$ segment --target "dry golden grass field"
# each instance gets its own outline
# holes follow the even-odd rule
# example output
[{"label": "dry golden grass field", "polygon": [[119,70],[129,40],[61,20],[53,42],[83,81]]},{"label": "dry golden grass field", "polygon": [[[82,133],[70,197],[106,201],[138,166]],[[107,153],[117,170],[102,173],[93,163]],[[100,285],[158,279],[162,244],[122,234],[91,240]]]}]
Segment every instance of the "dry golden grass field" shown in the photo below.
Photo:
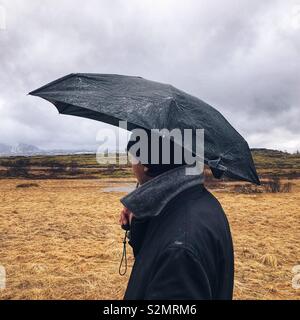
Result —
[{"label": "dry golden grass field", "polygon": [[[0,179],[0,264],[6,268],[7,276],[6,289],[0,290],[0,299],[122,299],[130,271],[123,277],[118,274],[119,263],[121,258],[123,233],[118,225],[119,213],[121,206],[119,199],[124,193],[103,192],[103,188],[134,182],[131,178],[109,178],[105,179],[47,180],[35,180],[30,188],[20,188],[16,186],[33,181],[18,179]],[[231,226],[235,248],[235,299],[300,299],[300,290],[293,289],[291,283],[293,275],[291,270],[294,265],[300,264],[300,180],[293,180],[293,188],[291,193],[280,193],[242,194],[225,191],[213,191],[227,212]],[[130,268],[133,262],[131,251],[128,246]]]}]

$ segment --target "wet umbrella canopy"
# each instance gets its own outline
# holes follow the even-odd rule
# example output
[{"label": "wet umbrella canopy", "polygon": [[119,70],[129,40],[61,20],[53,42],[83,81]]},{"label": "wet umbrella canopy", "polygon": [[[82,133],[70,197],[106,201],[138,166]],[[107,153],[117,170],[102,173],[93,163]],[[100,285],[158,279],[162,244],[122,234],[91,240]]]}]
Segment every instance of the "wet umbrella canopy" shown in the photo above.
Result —
[{"label": "wet umbrella canopy", "polygon": [[[46,85],[30,93],[32,95],[41,97],[53,103],[61,114],[71,115],[93,119],[117,126],[120,120],[127,121],[127,129],[143,128],[148,130],[155,129],[193,129],[204,129],[204,162],[210,166],[215,176],[220,177],[224,174],[232,178],[260,184],[248,145],[244,139],[217,110],[201,100],[169,85],[147,80],[140,77],[105,74],[71,74]],[[196,152],[196,147],[193,142],[192,151]]]}]

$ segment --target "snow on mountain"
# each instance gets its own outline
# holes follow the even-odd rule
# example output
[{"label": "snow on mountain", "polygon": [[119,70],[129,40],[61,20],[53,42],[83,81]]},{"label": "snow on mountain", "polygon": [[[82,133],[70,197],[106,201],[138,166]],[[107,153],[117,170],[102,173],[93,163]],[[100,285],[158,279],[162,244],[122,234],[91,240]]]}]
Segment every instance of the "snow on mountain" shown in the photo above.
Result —
[{"label": "snow on mountain", "polygon": [[12,146],[1,143],[0,144],[0,156],[23,156],[44,155],[59,155],[76,154],[95,153],[96,150],[84,150],[80,149],[68,150],[59,149],[55,150],[44,150],[37,147],[33,145],[23,143],[19,143],[16,145]]},{"label": "snow on mountain", "polygon": [[41,150],[37,147],[33,145],[21,143],[20,143],[16,145],[11,147],[11,153],[17,155],[30,155],[39,153],[39,152],[43,150]]}]

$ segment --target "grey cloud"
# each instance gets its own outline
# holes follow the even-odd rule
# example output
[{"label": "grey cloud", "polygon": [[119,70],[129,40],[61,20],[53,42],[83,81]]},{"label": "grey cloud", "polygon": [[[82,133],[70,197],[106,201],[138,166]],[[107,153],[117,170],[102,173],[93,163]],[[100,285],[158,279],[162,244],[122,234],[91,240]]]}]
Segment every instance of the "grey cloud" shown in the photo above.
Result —
[{"label": "grey cloud", "polygon": [[5,7],[7,16],[7,29],[0,32],[0,141],[10,143],[23,142],[36,144],[40,147],[81,147],[94,145],[97,130],[108,126],[89,120],[58,115],[54,107],[46,102],[26,95],[29,91],[63,75],[73,72],[90,72],[131,74],[162,82],[170,83],[210,103],[222,112],[227,118],[245,137],[252,147],[270,147],[291,150],[300,149],[300,126],[297,120],[300,116],[299,100],[300,70],[300,19],[297,15],[298,1],[261,1],[257,0],[199,1],[195,0],[175,1],[169,0],[161,1],[139,0],[123,1],[106,1],[46,0],[16,1],[2,0],[1,4]]}]

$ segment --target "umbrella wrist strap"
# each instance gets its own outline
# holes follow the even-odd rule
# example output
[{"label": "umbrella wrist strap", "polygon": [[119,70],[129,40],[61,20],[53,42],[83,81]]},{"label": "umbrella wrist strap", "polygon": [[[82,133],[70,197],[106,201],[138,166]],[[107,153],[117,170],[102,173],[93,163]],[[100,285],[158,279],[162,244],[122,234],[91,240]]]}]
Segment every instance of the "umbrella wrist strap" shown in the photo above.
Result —
[{"label": "umbrella wrist strap", "polygon": [[[128,230],[127,231],[126,229],[125,234],[123,241],[123,251],[121,261],[120,260],[119,273],[122,277],[123,276],[126,274],[127,270],[127,263],[126,246],[126,241]],[[125,262],[124,270],[122,273],[122,269],[123,261]]]}]

